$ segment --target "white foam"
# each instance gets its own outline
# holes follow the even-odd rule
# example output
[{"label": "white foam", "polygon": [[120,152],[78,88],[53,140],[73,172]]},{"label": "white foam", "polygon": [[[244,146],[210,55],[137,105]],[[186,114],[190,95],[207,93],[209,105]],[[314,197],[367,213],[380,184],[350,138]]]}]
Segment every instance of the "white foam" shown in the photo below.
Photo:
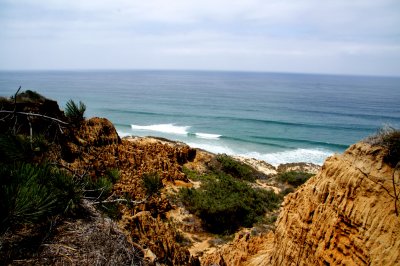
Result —
[{"label": "white foam", "polygon": [[219,139],[222,135],[215,134],[205,133],[195,133],[195,136],[199,138],[208,139]]},{"label": "white foam", "polygon": [[131,128],[134,130],[142,130],[155,131],[165,133],[173,134],[186,135],[188,134],[188,129],[191,127],[189,126],[177,126],[174,124],[158,124],[145,126],[139,125],[133,125],[132,123]]},{"label": "white foam", "polygon": [[117,131],[117,133],[119,136],[121,138],[129,136],[132,136],[132,133],[123,132],[121,131]]},{"label": "white foam", "polygon": [[314,163],[315,164],[322,165],[326,158],[332,155],[333,153],[332,151],[320,149],[297,149],[293,150],[271,153],[266,153],[264,154],[256,152],[251,152],[243,154],[240,154],[241,156],[254,158],[256,159],[263,160],[275,166],[285,163],[306,162]]},{"label": "white foam", "polygon": [[236,153],[230,148],[226,146],[216,145],[204,143],[187,143],[190,147],[203,149],[204,150],[217,154],[222,154],[235,155]]}]

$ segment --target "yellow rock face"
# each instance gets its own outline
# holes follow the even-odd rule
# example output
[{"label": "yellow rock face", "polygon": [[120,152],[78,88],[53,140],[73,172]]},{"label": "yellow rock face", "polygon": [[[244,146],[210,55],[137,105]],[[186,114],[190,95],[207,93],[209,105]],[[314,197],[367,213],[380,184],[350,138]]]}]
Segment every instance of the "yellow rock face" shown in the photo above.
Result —
[{"label": "yellow rock face", "polygon": [[209,256],[202,259],[202,264],[220,263],[228,265],[400,265],[400,216],[396,216],[394,195],[393,178],[395,179],[397,194],[400,190],[399,178],[400,172],[394,173],[394,169],[383,162],[384,152],[382,148],[363,143],[359,143],[352,146],[342,155],[336,155],[328,158],[320,171],[294,193],[290,194],[285,198],[282,210],[276,224],[276,232],[252,237],[235,239],[230,245]]}]

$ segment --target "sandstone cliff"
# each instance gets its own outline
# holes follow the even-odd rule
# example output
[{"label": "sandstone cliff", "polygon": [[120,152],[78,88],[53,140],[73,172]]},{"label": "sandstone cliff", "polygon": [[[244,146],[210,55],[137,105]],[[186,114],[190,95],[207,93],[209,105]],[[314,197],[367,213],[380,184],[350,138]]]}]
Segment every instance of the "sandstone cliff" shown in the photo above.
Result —
[{"label": "sandstone cliff", "polygon": [[252,236],[248,234],[244,237],[238,237],[228,246],[211,255],[202,259],[203,265],[210,265],[215,262],[221,265],[400,265],[400,217],[396,215],[393,183],[393,179],[398,193],[400,189],[399,182],[399,171],[395,172],[394,168],[384,162],[385,150],[381,147],[361,142],[350,147],[344,154],[333,156],[327,159],[320,172],[301,187],[295,192],[285,197],[283,208],[276,224],[276,230],[261,236]]},{"label": "sandstone cliff", "polygon": [[285,198],[283,210],[277,223],[275,238],[274,250],[270,261],[264,264],[287,265],[376,265],[400,265],[400,219],[395,212],[395,205],[392,178],[398,181],[399,173],[394,173],[394,169],[385,163],[383,158],[385,153],[383,147],[373,146],[366,143],[359,143],[352,146],[342,155],[333,156],[326,161],[320,173],[311,179],[298,191]]},{"label": "sandstone cliff", "polygon": [[131,207],[121,208],[122,216],[120,225],[135,243],[141,245],[149,253],[152,261],[156,261],[168,265],[198,265],[198,259],[191,256],[188,250],[175,241],[177,237],[177,232],[174,227],[161,220],[171,208],[170,204],[164,193],[160,195],[147,196],[142,181],[144,175],[150,173],[157,173],[161,176],[163,184],[173,184],[177,181],[188,181],[186,177],[182,172],[182,165],[188,161],[193,159],[196,154],[195,150],[184,144],[151,138],[138,138],[120,139],[112,123],[105,118],[92,118],[82,122],[79,128],[73,131],[62,146],[61,158],[58,158],[62,165],[75,171],[82,172],[94,179],[101,177],[110,169],[118,169],[121,176],[118,182],[114,185],[113,194],[117,198],[128,197],[141,203]]}]

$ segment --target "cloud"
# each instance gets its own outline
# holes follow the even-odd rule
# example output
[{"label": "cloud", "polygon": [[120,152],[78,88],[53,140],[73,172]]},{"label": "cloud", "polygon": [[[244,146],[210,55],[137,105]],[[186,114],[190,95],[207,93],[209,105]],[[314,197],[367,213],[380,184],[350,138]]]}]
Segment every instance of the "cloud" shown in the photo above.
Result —
[{"label": "cloud", "polygon": [[205,0],[201,1],[181,0],[148,0],[144,1],[130,0],[87,0],[83,1],[51,0],[2,0],[0,4],[0,40],[0,69],[19,68],[175,68],[227,69],[306,72],[310,71],[335,72],[348,71],[352,73],[400,75],[400,63],[395,62],[400,56],[400,7],[400,2],[389,0],[318,1],[314,0],[279,1],[275,0]]}]

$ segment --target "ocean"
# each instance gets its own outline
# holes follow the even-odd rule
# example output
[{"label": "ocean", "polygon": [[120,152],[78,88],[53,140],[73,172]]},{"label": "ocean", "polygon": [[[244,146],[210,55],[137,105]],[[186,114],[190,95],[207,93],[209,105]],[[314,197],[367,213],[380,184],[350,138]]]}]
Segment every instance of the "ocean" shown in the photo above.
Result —
[{"label": "ocean", "polygon": [[12,96],[21,85],[23,90],[34,90],[47,97],[58,101],[62,109],[68,100],[83,101],[87,106],[86,117],[105,117],[113,122],[120,136],[156,136],[185,142],[191,146],[204,149],[212,152],[256,158],[275,165],[291,162],[309,162],[320,164],[330,155],[342,152],[350,145],[374,133],[383,126],[390,126],[400,128],[400,77],[379,77],[270,73],[190,71],[1,71],[0,76],[0,96]]}]

